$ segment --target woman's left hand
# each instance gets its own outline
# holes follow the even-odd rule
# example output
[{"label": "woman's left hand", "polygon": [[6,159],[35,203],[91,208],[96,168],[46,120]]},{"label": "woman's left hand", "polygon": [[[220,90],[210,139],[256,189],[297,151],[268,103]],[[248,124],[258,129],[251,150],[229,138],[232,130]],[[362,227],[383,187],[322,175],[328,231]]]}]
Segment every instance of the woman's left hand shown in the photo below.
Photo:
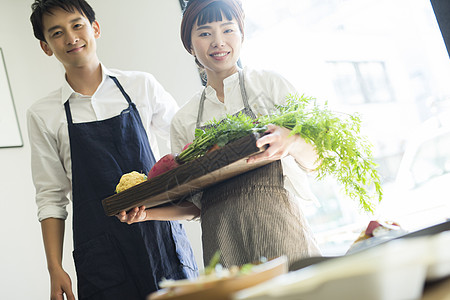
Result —
[{"label": "woman's left hand", "polygon": [[265,135],[256,141],[256,146],[260,148],[266,145],[270,146],[265,151],[249,158],[247,162],[250,163],[254,163],[259,162],[265,160],[276,160],[280,159],[288,154],[292,146],[296,143],[299,136],[295,135],[289,136],[291,131],[286,128],[270,124],[269,123],[268,129],[265,133]]},{"label": "woman's left hand", "polygon": [[268,129],[265,133],[265,135],[256,141],[256,147],[262,147],[266,145],[270,146],[263,152],[251,157],[246,161],[249,163],[254,163],[266,160],[278,160],[289,154],[294,157],[298,164],[306,171],[312,171],[318,167],[320,163],[318,160],[318,156],[314,147],[311,143],[307,143],[299,134],[290,135],[291,131],[289,129],[270,124],[269,123]]}]

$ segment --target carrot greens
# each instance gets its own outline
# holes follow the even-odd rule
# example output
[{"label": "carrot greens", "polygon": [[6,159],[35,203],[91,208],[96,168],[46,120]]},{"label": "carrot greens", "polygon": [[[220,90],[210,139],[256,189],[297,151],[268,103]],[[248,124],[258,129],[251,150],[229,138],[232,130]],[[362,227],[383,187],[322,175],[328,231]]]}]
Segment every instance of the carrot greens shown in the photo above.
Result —
[{"label": "carrot greens", "polygon": [[294,95],[289,95],[284,105],[276,106],[273,113],[254,119],[242,113],[236,116],[229,115],[220,122],[212,119],[205,130],[197,129],[193,143],[177,156],[177,161],[182,164],[202,156],[214,145],[221,147],[230,142],[255,132],[264,133],[268,124],[272,124],[284,127],[291,130],[291,134],[298,134],[315,147],[320,164],[316,171],[318,180],[332,175],[341,185],[346,195],[353,199],[358,200],[361,208],[366,211],[373,212],[373,199],[380,201],[382,197],[382,191],[380,180],[372,154],[372,145],[365,136],[360,133],[361,121],[359,116],[334,112],[329,109],[327,105],[318,105],[316,98]]}]

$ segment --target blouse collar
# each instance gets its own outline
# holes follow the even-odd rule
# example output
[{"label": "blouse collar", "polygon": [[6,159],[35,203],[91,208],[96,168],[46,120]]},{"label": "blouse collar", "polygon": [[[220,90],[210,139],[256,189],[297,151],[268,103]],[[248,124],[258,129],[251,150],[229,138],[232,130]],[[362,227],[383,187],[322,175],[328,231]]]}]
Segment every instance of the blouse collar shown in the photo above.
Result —
[{"label": "blouse collar", "polygon": [[[236,72],[231,75],[227,77],[223,80],[224,88],[230,85],[232,85],[237,84],[235,83],[239,81],[239,72]],[[208,97],[213,97],[217,98],[215,89],[208,85],[205,89],[205,95],[208,99]]]}]

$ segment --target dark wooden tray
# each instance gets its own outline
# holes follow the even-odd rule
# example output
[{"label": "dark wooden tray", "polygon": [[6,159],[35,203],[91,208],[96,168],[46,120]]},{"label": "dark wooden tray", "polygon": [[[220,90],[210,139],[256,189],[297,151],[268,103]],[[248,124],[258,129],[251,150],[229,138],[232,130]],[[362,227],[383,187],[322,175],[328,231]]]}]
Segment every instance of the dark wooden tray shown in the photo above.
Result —
[{"label": "dark wooden tray", "polygon": [[211,152],[193,161],[184,164],[176,168],[117,194],[111,196],[102,200],[102,204],[106,215],[111,216],[115,215],[121,211],[126,211],[135,207],[144,205],[148,208],[175,201],[180,200],[201,190],[214,184],[264,165],[270,163],[270,161],[265,161],[253,164],[247,164],[246,161],[249,157],[265,150],[256,147],[256,141],[259,137],[259,134],[251,134],[240,139],[230,143],[219,149]]}]

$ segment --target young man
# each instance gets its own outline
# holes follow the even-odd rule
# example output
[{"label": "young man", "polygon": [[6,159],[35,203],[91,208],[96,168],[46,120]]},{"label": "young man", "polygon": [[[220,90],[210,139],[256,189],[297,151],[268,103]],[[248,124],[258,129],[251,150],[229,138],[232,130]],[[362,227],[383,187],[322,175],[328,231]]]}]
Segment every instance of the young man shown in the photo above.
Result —
[{"label": "young man", "polygon": [[175,221],[151,221],[130,225],[120,222],[116,217],[106,217],[101,204],[101,200],[114,193],[115,187],[123,174],[133,171],[147,173],[155,162],[152,150],[157,150],[155,133],[167,137],[172,117],[177,109],[175,101],[150,74],[139,72],[125,72],[107,69],[99,60],[96,53],[96,39],[100,37],[100,27],[93,10],[84,0],[36,0],[32,5],[31,21],[35,37],[40,40],[41,49],[49,56],[54,55],[65,67],[65,81],[62,87],[32,105],[27,114],[29,135],[31,147],[33,180],[36,188],[36,199],[51,283],[51,299],[74,299],[70,277],[62,267],[64,226],[67,215],[66,206],[71,198],[73,205],[73,217],[74,259],[77,275],[79,299],[145,299],[148,294],[158,289],[158,282],[163,278],[181,279],[197,276],[197,268],[189,242],[181,225]]}]

